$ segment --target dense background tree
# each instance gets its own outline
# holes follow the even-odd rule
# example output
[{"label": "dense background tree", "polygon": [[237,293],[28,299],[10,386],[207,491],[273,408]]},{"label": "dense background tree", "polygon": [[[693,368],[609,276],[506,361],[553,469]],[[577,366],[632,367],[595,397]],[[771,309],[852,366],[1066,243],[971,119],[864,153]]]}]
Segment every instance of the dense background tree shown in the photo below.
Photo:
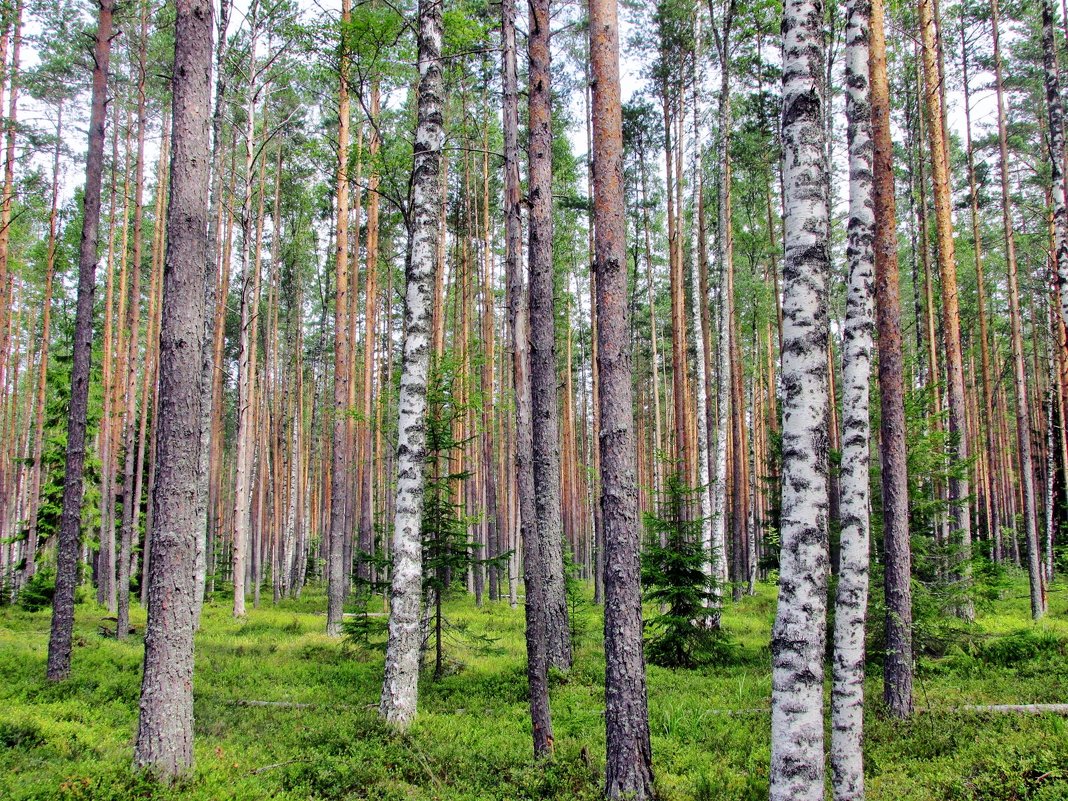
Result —
[{"label": "dense background tree", "polygon": [[[624,2],[614,48],[614,5],[448,1],[440,9],[439,75],[420,56],[419,3],[218,4],[211,74],[195,521],[184,518],[179,558],[164,503],[174,486],[173,461],[161,455],[179,417],[165,410],[176,375],[161,347],[171,309],[168,207],[186,160],[174,111],[175,5],[151,0],[114,7],[107,74],[85,44],[95,41],[99,3],[0,2],[0,599],[37,608],[55,598],[55,677],[100,645],[71,623],[140,649],[148,608],[156,631],[155,557],[182,567],[193,535],[194,621],[203,611],[212,641],[223,605],[238,616],[323,613],[333,634],[354,610],[371,629],[393,616],[383,713],[405,726],[413,716],[431,637],[431,608],[484,632],[450,654],[459,673],[429,685],[435,714],[452,682],[524,620],[523,734],[541,759],[583,761],[599,785],[602,751],[577,740],[572,692],[590,682],[600,690],[602,641],[589,633],[604,614],[605,789],[652,794],[651,740],[678,698],[644,688],[640,563],[645,556],[698,559],[710,589],[707,614],[685,616],[724,629],[725,643],[754,634],[737,620],[767,621],[776,599],[773,781],[779,795],[795,758],[816,794],[824,729],[817,676],[836,668],[831,750],[837,794],[858,794],[863,674],[882,675],[884,701],[891,719],[913,713],[913,671],[950,652],[985,659],[984,617],[1028,586],[1032,616],[1054,628],[1068,492],[1062,11],[1049,2],[872,5],[869,66],[862,65],[864,4]],[[418,440],[428,421],[419,400],[432,376],[448,376],[447,444],[425,461]],[[434,165],[423,164],[420,86],[429,74],[440,108],[433,114]],[[676,530],[651,526],[672,476],[694,491],[680,504]],[[836,592],[836,655],[822,648],[825,585]],[[873,247],[874,343],[867,344],[865,247]],[[864,78],[871,79],[871,166],[864,166]],[[768,683],[765,657],[723,648]],[[784,715],[802,709],[809,738],[789,738]],[[424,525],[423,504],[449,511],[447,526]],[[375,638],[338,662],[358,671]],[[792,672],[808,701],[783,704]],[[263,617],[228,623],[252,638]]]}]

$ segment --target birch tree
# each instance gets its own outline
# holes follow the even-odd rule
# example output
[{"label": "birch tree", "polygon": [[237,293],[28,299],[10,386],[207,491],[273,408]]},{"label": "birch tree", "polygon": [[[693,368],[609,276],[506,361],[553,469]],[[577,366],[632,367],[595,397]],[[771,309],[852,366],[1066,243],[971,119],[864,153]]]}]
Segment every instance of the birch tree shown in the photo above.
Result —
[{"label": "birch tree", "polygon": [[847,127],[849,158],[848,284],[843,359],[843,439],[841,477],[841,522],[839,572],[835,605],[831,748],[833,790],[836,801],[864,799],[863,748],[863,718],[865,651],[865,624],[868,596],[870,514],[870,445],[869,390],[873,328],[874,241],[875,225],[872,191],[873,150],[869,98],[869,32],[870,0],[850,0],[847,9],[845,36],[845,72]]},{"label": "birch tree", "polygon": [[1063,104],[1060,86],[1059,71],[1053,28],[1053,11],[1050,0],[1042,0],[1041,10],[1042,20],[1042,45],[1046,104],[1048,127],[1048,142],[1053,205],[1053,220],[1055,235],[1054,263],[1055,279],[1060,290],[1061,312],[1065,325],[1068,326],[1068,186],[1064,177],[1065,155]]},{"label": "birch tree", "polygon": [[708,0],[714,38],[720,62],[720,87],[718,117],[719,131],[718,229],[717,236],[720,279],[717,342],[717,411],[714,489],[710,538],[708,572],[716,580],[714,591],[720,599],[727,580],[727,550],[726,546],[728,443],[731,420],[731,356],[729,344],[733,309],[733,235],[732,230],[730,148],[731,114],[730,91],[731,84],[730,45],[735,6],[734,0],[726,1],[717,27],[714,0]]},{"label": "birch tree", "polygon": [[441,154],[444,138],[442,111],[443,91],[441,56],[443,34],[442,5],[438,0],[420,0],[418,10],[418,119],[414,150],[409,227],[410,244],[406,263],[405,334],[398,409],[397,482],[392,550],[393,570],[385,673],[379,710],[385,721],[402,728],[410,724],[417,711],[419,661],[421,641],[420,618],[422,570],[421,536],[426,440],[425,416],[430,357],[431,301],[438,249],[438,214],[442,200],[439,179]]},{"label": "birch tree", "polygon": [[782,383],[783,399],[780,591],[773,633],[770,796],[773,801],[816,801],[824,798],[824,753],[823,686],[826,618],[828,491],[826,422],[828,409],[827,357],[828,211],[823,113],[823,6],[818,0],[786,0],[783,19],[783,104],[782,119],[785,253],[784,262]]}]

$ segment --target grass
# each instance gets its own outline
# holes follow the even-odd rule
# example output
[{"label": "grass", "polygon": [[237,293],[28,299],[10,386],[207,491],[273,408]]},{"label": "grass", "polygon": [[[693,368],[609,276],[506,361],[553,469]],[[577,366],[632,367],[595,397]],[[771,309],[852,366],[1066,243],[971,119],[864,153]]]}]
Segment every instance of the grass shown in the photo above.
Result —
[{"label": "grass", "polygon": [[[143,609],[132,612],[139,634],[124,644],[99,634],[105,611],[89,602],[78,607],[72,677],[58,686],[44,681],[49,612],[0,611],[0,799],[212,799],[442,799],[567,799],[598,799],[603,771],[603,662],[599,612],[589,606],[582,612],[574,669],[551,678],[555,755],[547,765],[533,765],[525,681],[522,612],[502,603],[478,608],[466,597],[450,601],[447,611],[458,633],[448,645],[449,671],[439,682],[422,682],[418,723],[403,736],[383,728],[375,714],[382,671],[381,647],[363,648],[325,637],[324,598],[311,590],[300,600],[251,610],[244,621],[232,620],[225,597],[208,604],[196,645],[196,772],[177,787],[156,787],[131,771],[142,653]],[[1016,576],[1007,597],[983,608],[967,645],[939,659],[922,659],[917,674],[917,706],[925,710],[906,723],[887,721],[878,712],[881,683],[877,665],[869,670],[866,759],[870,800],[967,799],[971,801],[1068,799],[1068,722],[1054,716],[982,715],[952,710],[964,704],[1064,702],[1068,677],[1068,599],[1054,592],[1048,620],[1030,624],[1024,581]],[[735,641],[732,665],[689,670],[648,669],[650,722],[657,787],[662,800],[765,799],[768,785],[770,658],[767,645],[774,612],[774,590],[766,586],[726,612],[723,623]],[[309,708],[239,706],[238,699],[311,703]]]}]

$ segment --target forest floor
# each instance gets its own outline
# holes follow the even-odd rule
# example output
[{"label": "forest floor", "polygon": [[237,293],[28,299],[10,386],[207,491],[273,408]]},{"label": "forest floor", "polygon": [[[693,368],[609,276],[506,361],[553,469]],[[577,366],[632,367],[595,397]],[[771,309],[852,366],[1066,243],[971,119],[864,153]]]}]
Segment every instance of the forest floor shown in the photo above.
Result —
[{"label": "forest floor", "polygon": [[[524,659],[522,610],[498,602],[478,608],[466,597],[448,602],[447,675],[421,684],[420,718],[408,734],[397,735],[380,726],[375,713],[382,672],[382,650],[324,636],[324,598],[311,587],[302,599],[250,610],[246,620],[233,620],[223,595],[208,605],[196,645],[196,773],[177,788],[156,788],[130,771],[139,695],[144,612],[135,610],[136,636],[124,643],[101,635],[107,612],[89,601],[78,606],[72,677],[54,686],[44,680],[50,610],[0,609],[0,798],[5,799],[432,799],[598,799],[603,765],[603,663],[600,612],[587,603],[578,609],[576,661],[570,675],[552,677],[555,756],[546,766],[532,764]],[[869,667],[866,761],[870,799],[1068,799],[1068,721],[1057,716],[980,713],[961,709],[964,705],[1068,702],[1068,593],[1053,592],[1048,620],[1033,626],[1028,617],[1026,580],[1015,576],[999,599],[980,606],[978,622],[940,658],[921,657],[916,682],[917,715],[907,723],[889,722],[878,713],[881,684],[878,664]],[[657,788],[664,800],[766,799],[769,756],[770,632],[774,614],[774,589],[766,585],[724,614],[731,641],[728,664],[688,670],[648,669],[651,732]],[[285,702],[290,705],[242,705],[247,701]]]}]

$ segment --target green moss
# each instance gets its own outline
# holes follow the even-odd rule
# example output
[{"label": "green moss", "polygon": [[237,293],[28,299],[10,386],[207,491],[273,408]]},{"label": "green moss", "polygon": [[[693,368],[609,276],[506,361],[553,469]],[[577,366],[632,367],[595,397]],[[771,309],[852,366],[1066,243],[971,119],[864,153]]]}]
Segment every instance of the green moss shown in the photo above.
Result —
[{"label": "green moss", "polygon": [[[58,686],[44,680],[50,612],[6,607],[0,616],[0,798],[16,801],[100,800],[351,799],[471,801],[526,799],[591,801],[600,797],[604,759],[602,634],[595,607],[572,672],[552,679],[555,754],[548,764],[533,764],[526,690],[522,610],[495,603],[480,609],[466,598],[449,601],[449,619],[496,641],[492,650],[464,637],[450,647],[457,667],[439,681],[423,681],[418,722],[403,736],[381,725],[375,712],[382,670],[381,646],[355,648],[325,636],[324,597],[312,586],[299,601],[252,610],[245,621],[234,621],[225,594],[209,602],[197,641],[195,698],[197,770],[176,787],[159,787],[130,771],[143,646],[139,638],[119,643],[98,633],[106,611],[90,603],[78,607],[72,677]],[[952,711],[966,704],[1063,702],[1068,671],[1066,609],[1056,592],[1049,619],[1034,625],[1028,619],[1025,580],[1016,574],[1004,598],[983,606],[972,638],[943,658],[924,658],[916,683],[917,705],[925,710],[907,723],[887,721],[878,714],[881,681],[874,663],[868,681],[867,747],[868,797],[874,801],[936,799],[983,801],[1068,799],[1068,723],[1054,716],[984,715]],[[768,780],[770,669],[768,643],[774,611],[774,590],[762,585],[757,595],[727,609],[723,622],[743,657],[725,666],[683,670],[648,668],[651,731],[657,787],[664,801],[766,798]],[[240,706],[239,699],[311,703],[311,708]],[[144,611],[136,608],[133,622],[143,631]]]}]

